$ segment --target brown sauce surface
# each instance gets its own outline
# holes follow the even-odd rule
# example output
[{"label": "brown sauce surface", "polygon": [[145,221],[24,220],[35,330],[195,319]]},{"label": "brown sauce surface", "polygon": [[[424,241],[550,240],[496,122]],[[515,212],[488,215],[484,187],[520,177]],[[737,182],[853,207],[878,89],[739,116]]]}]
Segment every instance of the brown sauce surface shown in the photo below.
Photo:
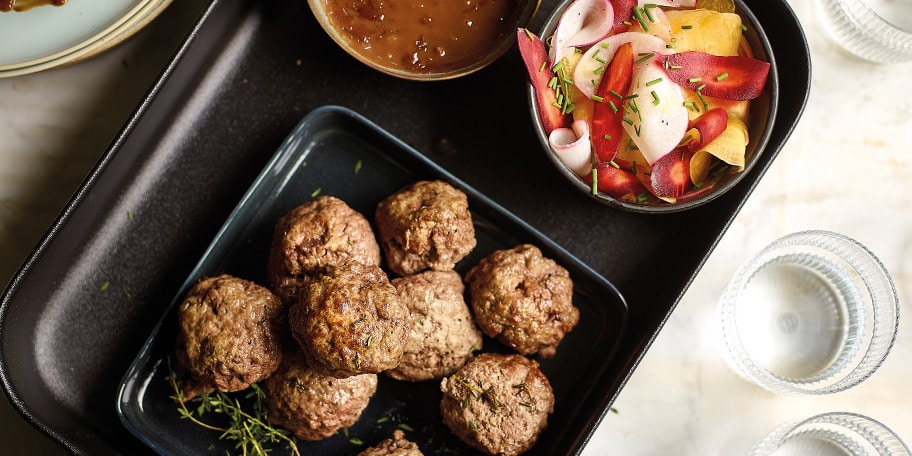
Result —
[{"label": "brown sauce surface", "polygon": [[67,0],[0,0],[0,12],[4,12],[15,11],[20,12],[25,11],[37,6],[48,5],[61,6],[65,4]]},{"label": "brown sauce surface", "polygon": [[319,0],[324,3],[328,18],[358,53],[375,64],[413,73],[437,73],[456,69],[479,60],[496,50],[498,44],[515,32],[523,4],[532,0]]}]

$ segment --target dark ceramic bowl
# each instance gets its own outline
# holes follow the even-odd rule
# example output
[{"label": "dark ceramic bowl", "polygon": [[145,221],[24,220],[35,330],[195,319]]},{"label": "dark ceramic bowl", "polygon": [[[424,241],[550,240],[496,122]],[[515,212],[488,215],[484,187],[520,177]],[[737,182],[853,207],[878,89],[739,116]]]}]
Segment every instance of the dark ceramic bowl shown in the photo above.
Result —
[{"label": "dark ceramic bowl", "polygon": [[[332,6],[333,0],[308,0],[308,5],[324,31],[345,51],[360,62],[380,72],[403,79],[422,81],[431,81],[452,79],[473,73],[491,64],[508,51],[516,42],[515,29],[527,26],[538,10],[541,0],[508,0],[514,9],[504,20],[508,22],[498,34],[493,45],[484,44],[485,49],[472,53],[473,57],[461,60],[453,66],[445,69],[415,69],[390,61],[378,60],[367,51],[364,44],[353,39],[345,27],[335,20]],[[357,15],[349,13],[348,17]]]},{"label": "dark ceramic bowl", "polygon": [[[642,203],[625,201],[600,192],[592,195],[592,188],[573,172],[550,147],[548,139],[537,112],[537,104],[533,88],[529,84],[528,93],[531,115],[539,142],[559,172],[584,195],[612,207],[634,212],[655,214],[679,212],[703,205],[717,198],[732,188],[748,174],[756,163],[766,147],[772,131],[779,100],[778,74],[772,48],[761,24],[742,0],[735,0],[736,10],[746,27],[744,34],[754,53],[754,57],[770,63],[768,78],[762,94],[751,102],[750,117],[748,124],[749,141],[747,146],[744,171],[736,173],[730,173],[720,178],[712,187],[693,192],[680,197],[675,204],[656,201],[651,201]],[[552,35],[563,12],[575,0],[563,0],[548,18],[540,34],[545,42]]]}]

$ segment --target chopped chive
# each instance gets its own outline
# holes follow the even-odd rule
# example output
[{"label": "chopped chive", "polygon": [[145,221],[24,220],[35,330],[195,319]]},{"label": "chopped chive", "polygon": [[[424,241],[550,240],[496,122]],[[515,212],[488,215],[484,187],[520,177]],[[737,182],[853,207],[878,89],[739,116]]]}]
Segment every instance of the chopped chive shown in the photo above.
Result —
[{"label": "chopped chive", "polygon": [[364,445],[364,441],[358,438],[352,438],[348,440],[350,441],[349,442],[354,445]]},{"label": "chopped chive", "polygon": [[623,21],[623,24],[629,26],[633,25],[632,24],[632,22],[628,20]]},{"label": "chopped chive", "polygon": [[638,174],[637,173],[637,163],[635,159],[633,162],[632,160],[632,170],[634,175]]},{"label": "chopped chive", "polygon": [[105,291],[109,288],[110,284],[110,282],[109,281],[106,281],[100,286],[99,290],[101,291]]},{"label": "chopped chive", "polygon": [[700,85],[696,88],[696,91],[702,91],[702,89],[706,87],[706,85],[705,83]]},{"label": "chopped chive", "polygon": [[535,35],[527,29],[525,27],[523,30],[530,40],[533,41],[535,40]]},{"label": "chopped chive", "polygon": [[544,71],[546,67],[547,63],[546,61],[543,61],[540,66],[539,71],[540,72]]},{"label": "chopped chive", "polygon": [[636,94],[631,94],[627,96],[624,99],[628,100],[633,99],[639,98],[637,97],[640,95]]},{"label": "chopped chive", "polygon": [[631,112],[630,108],[626,104],[622,104],[621,106],[625,112],[625,113],[629,115]]},{"label": "chopped chive", "polygon": [[610,139],[612,138],[610,134],[605,134],[604,137],[604,139],[608,140],[612,140]]},{"label": "chopped chive", "polygon": [[694,78],[689,78],[688,81],[690,83],[694,83],[701,82],[701,78],[699,77],[692,77]]},{"label": "chopped chive", "polygon": [[643,203],[647,201],[648,199],[648,195],[645,193],[639,193],[641,194],[637,195],[637,202],[639,203]]},{"label": "chopped chive", "polygon": [[675,44],[666,44],[666,48],[669,49],[675,49]]},{"label": "chopped chive", "polygon": [[609,43],[605,42],[602,42],[601,44],[601,48],[606,49],[610,48],[609,47]]},{"label": "chopped chive", "polygon": [[389,418],[385,416],[376,420],[376,423],[380,424],[384,423],[389,420]]},{"label": "chopped chive", "polygon": [[637,125],[633,128],[635,128],[635,132],[638,137],[641,136],[641,125]]},{"label": "chopped chive", "polygon": [[618,109],[617,107],[612,100],[609,100],[610,109],[611,108],[613,113],[617,113]]},{"label": "chopped chive", "polygon": [[562,109],[562,106],[558,103],[557,102],[553,102],[552,105],[553,106],[557,108]]},{"label": "chopped chive", "polygon": [[563,65],[564,61],[562,60],[558,62],[552,67],[552,71],[556,73],[560,71],[563,67]]},{"label": "chopped chive", "polygon": [[655,17],[650,8],[654,8],[658,5],[652,4],[645,4],[643,10],[650,22],[654,23],[656,22]]},{"label": "chopped chive", "polygon": [[747,31],[747,26],[743,24],[741,26],[742,31]]},{"label": "chopped chive", "polygon": [[633,121],[627,116],[623,116],[622,120],[629,125],[633,125]]},{"label": "chopped chive", "polygon": [[557,85],[558,79],[556,76],[553,76],[549,81],[548,86],[549,88],[554,89],[555,89]]},{"label": "chopped chive", "polygon": [[605,67],[604,66],[600,66],[593,70],[593,74],[601,74],[605,69]]},{"label": "chopped chive", "polygon": [[659,77],[646,83],[647,88],[648,87],[659,83],[662,82],[663,78]]},{"label": "chopped chive", "polygon": [[680,65],[672,65],[668,68],[673,69],[682,69],[682,66]]},{"label": "chopped chive", "polygon": [[686,25],[682,25],[681,28],[685,30],[688,30],[693,28],[693,25],[687,24]]},{"label": "chopped chive", "polygon": [[599,102],[599,103],[604,102],[604,98],[600,96],[593,94],[591,97],[594,101]]},{"label": "chopped chive", "polygon": [[622,100],[625,98],[617,92],[613,90],[612,89],[609,93],[619,99]]},{"label": "chopped chive", "polygon": [[633,112],[638,113],[640,112],[636,100],[632,100],[628,103],[633,111]]},{"label": "chopped chive", "polygon": [[609,161],[609,163],[613,168],[620,169],[619,163],[618,165],[614,160]]},{"label": "chopped chive", "polygon": [[729,75],[729,73],[728,72],[724,72],[722,73],[716,77],[717,82],[718,81],[721,81],[728,77]]},{"label": "chopped chive", "polygon": [[354,169],[354,173],[357,174],[359,173],[363,165],[362,160],[358,160],[355,165]]},{"label": "chopped chive", "polygon": [[635,18],[645,32],[649,32],[649,28],[648,26],[643,18],[641,9],[637,7],[633,7],[633,14]]},{"label": "chopped chive", "polygon": [[654,57],[655,53],[652,52],[644,54],[644,56],[634,62],[634,64],[640,64],[648,60],[653,57]]},{"label": "chopped chive", "polygon": [[597,187],[598,176],[598,172],[596,167],[593,167],[591,171],[592,173],[592,177],[591,194],[596,196],[598,192]]},{"label": "chopped chive", "polygon": [[399,423],[397,427],[407,432],[414,432],[414,428],[413,428],[409,425],[405,423]]},{"label": "chopped chive", "polygon": [[318,196],[321,192],[321,188],[319,187],[318,186],[311,194],[311,198],[314,198]]},{"label": "chopped chive", "polygon": [[660,99],[656,91],[651,91],[651,94],[653,98],[653,105],[657,105],[660,103]]}]

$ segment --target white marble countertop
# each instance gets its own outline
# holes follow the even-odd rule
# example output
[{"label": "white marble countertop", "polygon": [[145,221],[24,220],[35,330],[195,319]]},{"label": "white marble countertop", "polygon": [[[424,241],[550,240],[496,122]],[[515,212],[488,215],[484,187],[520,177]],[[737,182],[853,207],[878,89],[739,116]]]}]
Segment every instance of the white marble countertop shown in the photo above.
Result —
[{"label": "white marble countertop", "polygon": [[[827,411],[847,411],[865,414],[887,425],[908,442],[912,440],[912,318],[912,223],[912,64],[882,65],[867,63],[844,52],[827,37],[818,21],[813,0],[789,0],[804,25],[812,52],[813,80],[809,102],[797,129],[693,283],[614,405],[617,413],[608,413],[584,454],[675,455],[744,454],[766,433],[781,423]],[[901,322],[895,346],[882,368],[860,386],[841,393],[816,397],[774,395],[744,381],[726,368],[715,345],[713,311],[727,281],[745,258],[780,236],[803,229],[829,229],[857,239],[877,254],[894,278],[901,302]],[[129,41],[102,56],[62,69],[0,81],[0,286],[7,283],[125,121],[165,63],[182,30],[192,22],[200,0],[174,3],[161,17]],[[0,405],[0,436],[5,453],[23,455],[61,454],[65,452],[27,424],[5,400]]]}]

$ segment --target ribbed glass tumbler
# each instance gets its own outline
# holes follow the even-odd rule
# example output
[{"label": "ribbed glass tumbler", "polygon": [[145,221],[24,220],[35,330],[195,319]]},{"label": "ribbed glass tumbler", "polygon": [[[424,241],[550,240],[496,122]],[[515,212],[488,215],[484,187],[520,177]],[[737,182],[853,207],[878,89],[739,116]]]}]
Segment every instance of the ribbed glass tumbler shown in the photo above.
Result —
[{"label": "ribbed glass tumbler", "polygon": [[759,441],[751,452],[752,456],[910,456],[910,450],[895,433],[878,421],[862,415],[842,412],[833,412],[816,415],[800,421],[783,424]]},{"label": "ribbed glass tumbler", "polygon": [[912,61],[912,3],[908,0],[817,0],[819,13],[823,24],[830,36],[842,47],[861,58],[878,63],[896,63]]},{"label": "ribbed glass tumbler", "polygon": [[894,342],[899,320],[899,301],[892,279],[880,261],[863,245],[843,235],[827,231],[803,231],[779,238],[740,266],[729,283],[719,303],[717,314],[721,353],[732,369],[743,377],[772,392],[785,393],[829,394],[853,387],[874,373],[884,361]]}]

